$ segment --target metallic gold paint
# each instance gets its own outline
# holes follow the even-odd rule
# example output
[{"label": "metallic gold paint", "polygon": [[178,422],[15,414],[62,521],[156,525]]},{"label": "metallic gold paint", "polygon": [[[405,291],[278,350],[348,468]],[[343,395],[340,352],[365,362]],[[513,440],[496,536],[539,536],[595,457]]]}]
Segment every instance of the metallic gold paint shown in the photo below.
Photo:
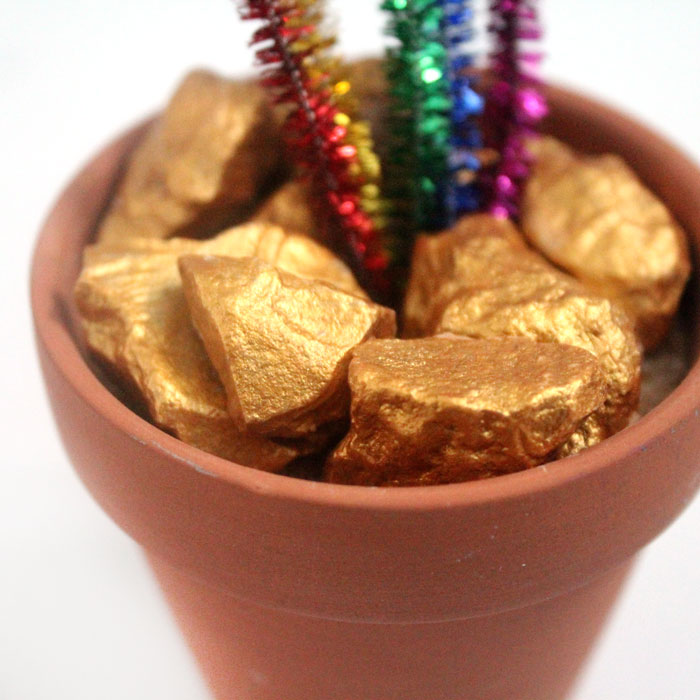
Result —
[{"label": "metallic gold paint", "polygon": [[588,287],[617,301],[635,321],[637,333],[647,349],[656,346],[666,333],[689,275],[690,267],[686,237],[663,203],[645,187],[622,159],[615,155],[586,156],[577,154],[560,142],[548,137],[532,144],[532,148],[538,159],[526,189],[522,211],[522,224],[525,235],[544,255],[579,279]]},{"label": "metallic gold paint", "polygon": [[85,254],[85,265],[76,287],[76,297],[88,345],[138,391],[156,424],[196,447],[249,466],[278,471],[295,457],[320,447],[309,442],[283,445],[243,432],[236,428],[227,411],[225,392],[191,323],[177,267],[177,257],[187,254],[238,256],[256,255],[300,275],[327,280],[353,294],[363,294],[347,267],[327,250],[304,236],[286,235],[278,226],[247,224],[223,233],[215,238],[203,242],[187,239],[125,239],[119,245],[104,243],[89,247]]},{"label": "metallic gold paint", "polygon": [[98,231],[98,240],[106,242],[118,242],[135,237],[167,238],[176,235],[196,235],[209,234],[246,218],[259,197],[262,188],[281,167],[281,135],[272,109],[263,90],[248,82],[234,82],[205,71],[193,71],[182,81],[162,116],[154,123],[132,155],[113,201]]},{"label": "metallic gold paint", "polygon": [[601,429],[589,428],[586,433],[588,444],[624,428],[637,405],[639,396],[641,356],[630,320],[615,304],[585,288],[580,282],[556,269],[537,253],[527,248],[513,224],[483,214],[464,217],[451,229],[439,235],[420,237],[417,243],[405,303],[405,334],[410,336],[435,334],[448,332],[475,338],[522,336],[541,342],[563,343],[587,350],[598,358],[606,378],[606,402],[597,415]]},{"label": "metallic gold paint", "polygon": [[227,413],[225,393],[191,324],[174,257],[167,254],[126,254],[108,261],[94,264],[84,269],[76,285],[76,299],[82,318],[88,346],[130,383],[140,394],[156,424],[189,444],[235,462],[277,472],[300,453],[297,449],[244,433],[237,429]]},{"label": "metallic gold paint", "polygon": [[382,340],[366,342],[354,351],[349,373],[352,402],[350,431],[328,460],[324,479],[336,483],[384,486],[428,485],[479,479],[533,467],[551,459],[555,450],[569,439],[583,420],[605,401],[605,379],[596,358],[588,352],[571,346],[535,342],[525,338],[495,338],[476,340],[461,338],[438,337],[412,340]]},{"label": "metallic gold paint", "polygon": [[352,349],[370,338],[394,336],[396,331],[395,316],[393,311],[321,282],[301,278],[278,269],[257,258],[228,258],[212,256],[184,256],[179,261],[185,294],[194,323],[227,391],[229,411],[239,429],[281,438],[305,438],[332,429],[347,418],[349,407],[347,369]]},{"label": "metallic gold paint", "polygon": [[119,242],[100,243],[85,248],[84,261],[86,266],[99,262],[119,257],[125,253],[159,253],[168,254],[175,260],[178,256],[187,254],[216,255],[235,257],[258,257],[276,266],[305,278],[317,279],[332,284],[340,289],[365,298],[365,291],[360,287],[347,266],[329,250],[306,236],[286,232],[279,226],[263,222],[249,222],[226,230],[213,238],[202,241],[180,238],[166,240],[146,239],[126,239]]},{"label": "metallic gold paint", "polygon": [[313,198],[313,190],[309,183],[294,180],[286,183],[269,196],[255,213],[252,220],[272,223],[280,226],[288,231],[302,233],[323,242],[325,226],[318,220],[322,214],[312,206]]}]

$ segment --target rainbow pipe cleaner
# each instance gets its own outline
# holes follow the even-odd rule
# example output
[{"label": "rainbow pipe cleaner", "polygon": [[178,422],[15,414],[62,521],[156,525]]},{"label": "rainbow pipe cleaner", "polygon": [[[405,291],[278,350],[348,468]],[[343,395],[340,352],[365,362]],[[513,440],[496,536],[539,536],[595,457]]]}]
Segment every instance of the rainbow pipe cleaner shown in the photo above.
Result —
[{"label": "rainbow pipe cleaner", "polygon": [[[420,230],[441,228],[446,222],[444,199],[449,177],[448,167],[451,101],[446,50],[441,38],[445,14],[441,0],[385,0],[381,5],[390,15],[387,31],[398,39],[400,45],[387,49],[386,71],[389,84],[390,109],[389,126],[391,154],[385,168],[386,192],[394,207],[394,227],[401,230],[402,239]],[[405,242],[397,252],[399,257],[406,257]]]},{"label": "rainbow pipe cleaner", "polygon": [[336,76],[338,64],[326,52],[336,42],[333,37],[323,35],[318,27],[323,19],[319,0],[248,0],[240,8],[242,19],[262,20],[262,26],[253,35],[252,43],[261,45],[256,52],[257,62],[268,67],[263,71],[262,84],[273,93],[276,102],[290,104],[292,109],[287,119],[285,130],[290,150],[296,162],[325,196],[339,227],[328,226],[332,246],[344,254],[360,282],[381,296],[387,294],[389,286],[386,275],[389,259],[382,245],[382,207],[379,196],[380,165],[374,152],[369,125],[354,120],[348,112],[350,84]]},{"label": "rainbow pipe cleaner", "polygon": [[478,151],[484,147],[478,117],[483,113],[484,101],[475,89],[474,55],[470,53],[468,45],[474,34],[473,25],[474,12],[472,0],[441,0],[443,11],[443,41],[447,50],[448,77],[452,102],[450,114],[451,124],[450,149],[448,163],[451,176],[446,195],[446,205],[449,221],[453,221],[462,214],[478,210],[481,203],[480,190],[476,176],[481,166]]},{"label": "rainbow pipe cleaner", "polygon": [[329,55],[325,50],[335,44],[335,38],[322,36],[318,29],[323,19],[319,0],[297,0],[298,7],[307,11],[299,18],[289,17],[289,27],[301,26],[300,21],[313,24],[316,28],[309,34],[296,40],[293,49],[303,51],[314,49],[303,61],[314,90],[330,90],[330,102],[339,110],[334,119],[335,123],[347,129],[345,141],[357,149],[357,159],[348,163],[351,176],[358,182],[360,205],[371,218],[376,227],[381,230],[386,226],[386,204],[381,198],[380,188],[382,177],[381,162],[374,150],[374,144],[369,121],[356,119],[357,105],[352,93],[352,86],[343,71],[339,57]]},{"label": "rainbow pipe cleaner", "polygon": [[538,40],[542,34],[538,24],[535,0],[496,0],[490,5],[491,19],[489,30],[494,34],[496,41],[495,51],[491,55],[491,67],[496,81],[487,95],[486,117],[489,128],[493,130],[493,146],[500,152],[501,158],[495,172],[486,182],[490,191],[488,211],[496,217],[503,218],[517,215],[521,191],[530,169],[531,159],[526,147],[526,140],[536,133],[537,125],[547,112],[546,101],[539,88],[540,84],[532,72],[541,59],[541,53],[519,50],[519,43],[524,40]]}]

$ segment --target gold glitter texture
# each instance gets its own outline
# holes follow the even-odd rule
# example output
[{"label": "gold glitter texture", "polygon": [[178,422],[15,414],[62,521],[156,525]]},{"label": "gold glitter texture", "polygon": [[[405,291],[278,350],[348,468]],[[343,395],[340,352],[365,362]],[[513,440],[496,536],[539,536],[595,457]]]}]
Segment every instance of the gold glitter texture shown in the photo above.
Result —
[{"label": "gold glitter texture", "polygon": [[635,322],[638,335],[647,349],[656,346],[666,333],[689,274],[690,265],[685,235],[662,202],[646,188],[621,158],[615,155],[582,156],[550,137],[531,145],[537,161],[526,189],[522,209],[522,224],[525,235],[544,255],[598,293],[616,300]]},{"label": "gold glitter texture", "polygon": [[305,438],[331,428],[334,433],[338,424],[348,416],[347,368],[353,348],[371,338],[394,336],[396,329],[393,311],[323,283],[301,278],[276,268],[257,258],[226,258],[211,256],[186,256],[179,260],[185,293],[195,325],[227,391],[229,411],[239,428],[268,436],[283,438]]},{"label": "gold glitter texture", "polygon": [[588,445],[625,427],[638,402],[641,358],[631,323],[625,314],[610,301],[591,292],[573,278],[557,270],[539,255],[526,247],[513,224],[485,215],[472,215],[463,218],[450,230],[438,235],[419,237],[415,248],[405,306],[406,335],[429,335],[449,332],[474,338],[506,336],[524,336],[540,342],[562,343],[588,350],[599,360],[606,379],[606,403],[597,414],[598,427],[590,426],[586,432]]},{"label": "gold glitter texture", "polygon": [[166,240],[148,239],[125,239],[119,242],[98,243],[85,249],[84,258],[85,266],[116,258],[126,253],[157,253],[170,254],[175,260],[179,255],[191,254],[239,257],[258,257],[280,268],[302,277],[324,281],[350,293],[366,298],[366,294],[345,264],[329,250],[306,236],[288,233],[276,225],[260,222],[252,222],[230,228],[213,238],[202,241],[180,238]]},{"label": "gold glitter texture", "polygon": [[313,198],[312,189],[308,183],[295,180],[285,183],[267,198],[253,216],[252,220],[273,223],[290,232],[302,233],[314,239],[323,242],[325,226],[320,224],[318,217],[322,215],[320,211],[315,211],[312,205]]},{"label": "gold glitter texture", "polygon": [[107,262],[96,264],[85,269],[78,280],[76,297],[89,347],[96,353],[136,390],[146,405],[155,424],[191,445],[238,463],[271,471],[279,471],[299,453],[294,447],[280,445],[260,437],[246,434],[237,429],[227,412],[225,393],[191,324],[174,257],[166,254],[133,255],[126,254]]},{"label": "gold glitter texture", "polygon": [[89,247],[85,254],[85,265],[76,287],[76,298],[89,347],[101,357],[139,393],[156,424],[196,447],[248,466],[277,471],[293,458],[314,448],[310,443],[281,445],[243,432],[236,428],[227,411],[225,392],[191,323],[177,266],[178,257],[186,254],[257,255],[298,274],[328,280],[351,292],[360,290],[347,267],[327,250],[303,236],[287,236],[279,227],[249,224],[230,230],[211,240],[200,242],[188,239],[153,240],[143,239],[122,241],[121,245],[101,244]]},{"label": "gold glitter texture", "polygon": [[277,121],[262,89],[250,83],[231,81],[205,71],[195,71],[186,76],[161,117],[153,124],[133,153],[111,206],[99,229],[98,240],[117,243],[127,237],[167,238],[176,235],[199,236],[213,233],[248,216],[264,187],[280,168],[281,140]]},{"label": "gold glitter texture", "polygon": [[596,358],[584,350],[570,346],[536,342],[523,338],[494,338],[483,340],[438,337],[412,340],[382,340],[366,342],[355,350],[349,372],[352,401],[350,431],[328,460],[324,478],[335,483],[382,486],[428,485],[479,479],[533,467],[551,459],[556,449],[567,441],[585,417],[601,405],[605,397],[605,379]]}]

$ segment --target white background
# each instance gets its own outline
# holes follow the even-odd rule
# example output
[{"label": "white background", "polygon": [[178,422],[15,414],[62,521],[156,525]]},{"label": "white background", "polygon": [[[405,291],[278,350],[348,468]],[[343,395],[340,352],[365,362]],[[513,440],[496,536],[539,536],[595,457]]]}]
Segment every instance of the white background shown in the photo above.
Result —
[{"label": "white background", "polygon": [[[252,58],[246,46],[249,28],[241,25],[230,0],[0,0],[0,251],[0,310],[0,429],[5,447],[0,486],[0,700],[206,700],[209,696],[135,546],[99,510],[72,473],[53,428],[40,379],[32,342],[26,288],[30,251],[36,231],[62,184],[95,149],[127,124],[161,104],[185,69],[201,64],[229,72],[247,72]],[[586,0],[551,0],[542,7],[547,29],[545,75],[602,97],[637,115],[700,159],[699,3],[695,0]],[[698,700],[700,691],[700,501],[648,549],[575,695],[575,700]],[[351,55],[377,51],[381,45],[381,19],[373,0],[336,0],[331,7],[339,11],[344,50]]]}]

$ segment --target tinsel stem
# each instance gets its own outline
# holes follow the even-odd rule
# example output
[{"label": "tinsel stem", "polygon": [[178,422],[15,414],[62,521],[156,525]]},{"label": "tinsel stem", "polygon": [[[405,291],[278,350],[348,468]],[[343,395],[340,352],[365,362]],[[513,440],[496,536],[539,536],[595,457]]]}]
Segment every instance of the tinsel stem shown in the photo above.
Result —
[{"label": "tinsel stem", "polygon": [[263,73],[262,84],[270,90],[276,102],[289,104],[291,108],[284,130],[293,159],[312,180],[319,191],[323,193],[337,226],[328,226],[331,245],[344,255],[361,283],[380,297],[386,295],[389,286],[386,275],[388,256],[382,245],[381,231],[362,205],[363,198],[368,199],[367,185],[372,186],[377,175],[367,175],[363,165],[371,161],[371,139],[366,128],[353,127],[350,116],[338,108],[332,85],[333,80],[327,71],[331,60],[325,52],[336,42],[333,37],[323,35],[318,27],[322,19],[321,4],[318,0],[249,0],[240,7],[242,18],[262,21],[262,26],[254,33],[252,43],[260,45],[256,52],[258,62],[267,67]]},{"label": "tinsel stem", "polygon": [[444,13],[442,0],[384,0],[382,7],[390,16],[386,32],[398,39],[398,45],[387,49],[386,71],[389,85],[389,120],[390,154],[385,165],[386,192],[393,205],[394,218],[393,225],[402,235],[402,250],[398,251],[399,258],[405,258],[413,234],[420,230],[440,229],[446,221],[444,200],[447,183],[451,100],[447,72],[447,53],[442,42],[442,34]]},{"label": "tinsel stem", "polygon": [[495,49],[491,56],[491,68],[495,80],[487,96],[486,114],[493,141],[491,145],[500,152],[500,161],[487,181],[489,191],[488,210],[495,216],[501,218],[517,216],[522,189],[529,173],[531,158],[526,145],[527,140],[536,134],[538,124],[547,112],[547,105],[534,71],[541,58],[541,54],[532,50],[522,51],[521,42],[538,40],[542,34],[537,19],[536,0],[495,0],[490,6],[491,18],[489,30],[495,36]]},{"label": "tinsel stem", "polygon": [[[321,33],[319,27],[322,17],[319,10],[319,0],[297,0],[299,7],[305,10],[315,10],[313,17],[316,28],[312,33],[296,41],[293,48],[309,53],[304,60],[304,66],[308,73],[313,89],[330,89],[330,101],[339,111],[335,118],[335,123],[346,129],[345,141],[357,149],[357,158],[349,164],[349,170],[359,189],[359,197],[361,208],[369,215],[377,229],[383,232],[386,226],[386,203],[381,196],[382,170],[380,159],[375,152],[371,126],[368,121],[357,117],[358,106],[353,87],[338,57],[330,54],[327,50],[307,51],[315,45],[323,45],[326,50],[335,42],[335,38]],[[289,25],[293,27],[300,24],[300,18],[289,17]]]},{"label": "tinsel stem", "polygon": [[463,214],[477,210],[481,203],[480,189],[477,178],[481,164],[479,152],[484,146],[478,117],[483,113],[484,101],[475,89],[476,75],[474,68],[475,58],[469,47],[474,35],[473,21],[474,17],[473,0],[441,0],[443,8],[443,41],[447,50],[447,65],[452,105],[450,113],[451,127],[448,164],[450,176],[446,194],[447,215],[450,223]]}]

